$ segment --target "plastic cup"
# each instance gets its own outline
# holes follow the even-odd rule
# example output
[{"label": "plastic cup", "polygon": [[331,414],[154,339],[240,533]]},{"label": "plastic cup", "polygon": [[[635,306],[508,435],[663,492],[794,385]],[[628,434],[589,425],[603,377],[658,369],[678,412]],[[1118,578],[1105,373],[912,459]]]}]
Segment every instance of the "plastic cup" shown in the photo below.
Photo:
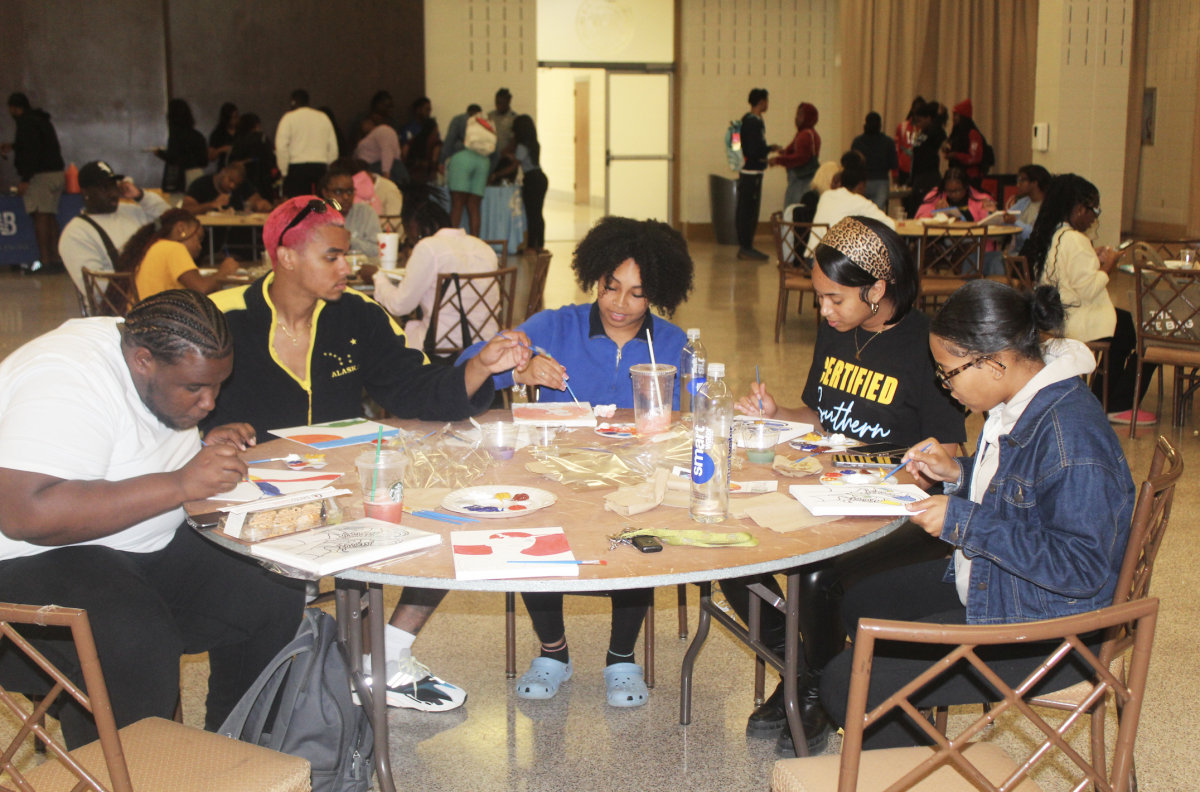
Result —
[{"label": "plastic cup", "polygon": [[1197,261],[1195,250],[1188,248],[1180,249],[1180,260],[1182,269],[1195,269]]},{"label": "plastic cup", "polygon": [[403,482],[408,460],[403,452],[396,450],[381,450],[376,460],[376,450],[372,447],[358,456],[355,461],[359,472],[365,516],[396,524],[401,524],[404,486]]},{"label": "plastic cup", "polygon": [[677,371],[677,366],[665,364],[637,364],[630,368],[632,379],[635,425],[639,435],[646,436],[653,435],[664,431],[670,426],[675,376]]},{"label": "plastic cup", "polygon": [[530,434],[531,443],[538,446],[546,446],[550,445],[554,442],[559,427],[552,424],[534,424],[527,426]]},{"label": "plastic cup", "polygon": [[495,459],[504,460],[512,459],[516,449],[518,428],[515,424],[508,422],[495,422],[482,425],[481,431],[484,447]]},{"label": "plastic cup", "polygon": [[775,456],[775,448],[779,440],[780,433],[778,429],[764,423],[748,422],[743,424],[740,430],[741,439],[747,453],[747,458],[751,463],[764,464],[773,464]]},{"label": "plastic cup", "polygon": [[399,244],[399,233],[382,232],[377,234],[377,240],[379,247],[380,258],[383,268],[388,269],[394,268],[398,260]]}]

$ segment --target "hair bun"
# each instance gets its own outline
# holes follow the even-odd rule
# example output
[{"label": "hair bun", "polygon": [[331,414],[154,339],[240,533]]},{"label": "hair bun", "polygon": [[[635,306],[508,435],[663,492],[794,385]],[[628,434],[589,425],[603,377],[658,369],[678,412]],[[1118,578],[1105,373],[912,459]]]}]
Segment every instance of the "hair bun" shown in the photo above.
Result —
[{"label": "hair bun", "polygon": [[1040,285],[1035,288],[1029,297],[1030,311],[1035,326],[1040,332],[1050,334],[1060,334],[1064,328],[1066,317],[1066,312],[1058,288],[1052,285]]}]

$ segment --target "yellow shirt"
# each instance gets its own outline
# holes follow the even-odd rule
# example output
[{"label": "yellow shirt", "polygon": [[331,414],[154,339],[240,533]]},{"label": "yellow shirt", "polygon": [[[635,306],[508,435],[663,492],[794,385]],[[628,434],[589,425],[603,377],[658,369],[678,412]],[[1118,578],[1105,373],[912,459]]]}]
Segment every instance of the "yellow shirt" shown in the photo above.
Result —
[{"label": "yellow shirt", "polygon": [[166,290],[186,288],[179,281],[180,275],[198,268],[191,255],[183,243],[169,240],[159,240],[153,244],[147,252],[138,270],[136,277],[136,284],[139,301]]}]

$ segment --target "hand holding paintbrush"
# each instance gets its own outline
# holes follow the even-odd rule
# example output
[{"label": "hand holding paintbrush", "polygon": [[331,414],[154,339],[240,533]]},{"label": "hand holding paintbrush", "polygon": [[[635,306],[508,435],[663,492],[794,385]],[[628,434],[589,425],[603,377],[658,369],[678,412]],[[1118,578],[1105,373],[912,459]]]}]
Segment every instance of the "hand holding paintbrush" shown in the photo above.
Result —
[{"label": "hand holding paintbrush", "polygon": [[523,385],[533,385],[550,388],[561,391],[565,389],[578,404],[578,400],[568,382],[565,368],[545,350],[539,346],[528,344],[515,337],[500,333],[501,337],[512,338],[521,346],[535,354],[526,365],[513,370],[513,379],[515,383]]}]

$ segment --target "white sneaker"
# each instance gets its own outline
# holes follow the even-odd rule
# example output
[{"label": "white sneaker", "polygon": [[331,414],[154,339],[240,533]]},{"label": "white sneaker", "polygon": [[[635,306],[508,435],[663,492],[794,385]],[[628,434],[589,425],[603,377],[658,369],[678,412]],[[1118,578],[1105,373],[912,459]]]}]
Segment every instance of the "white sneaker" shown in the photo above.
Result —
[{"label": "white sneaker", "polygon": [[[388,660],[386,668],[388,689],[386,698],[388,706],[409,708],[427,712],[442,712],[458,708],[466,701],[467,695],[465,690],[432,675],[428,667],[414,658],[410,653],[397,660]],[[364,673],[369,687],[372,682],[370,656],[364,656]],[[353,697],[356,704],[360,702],[356,693]]]}]

